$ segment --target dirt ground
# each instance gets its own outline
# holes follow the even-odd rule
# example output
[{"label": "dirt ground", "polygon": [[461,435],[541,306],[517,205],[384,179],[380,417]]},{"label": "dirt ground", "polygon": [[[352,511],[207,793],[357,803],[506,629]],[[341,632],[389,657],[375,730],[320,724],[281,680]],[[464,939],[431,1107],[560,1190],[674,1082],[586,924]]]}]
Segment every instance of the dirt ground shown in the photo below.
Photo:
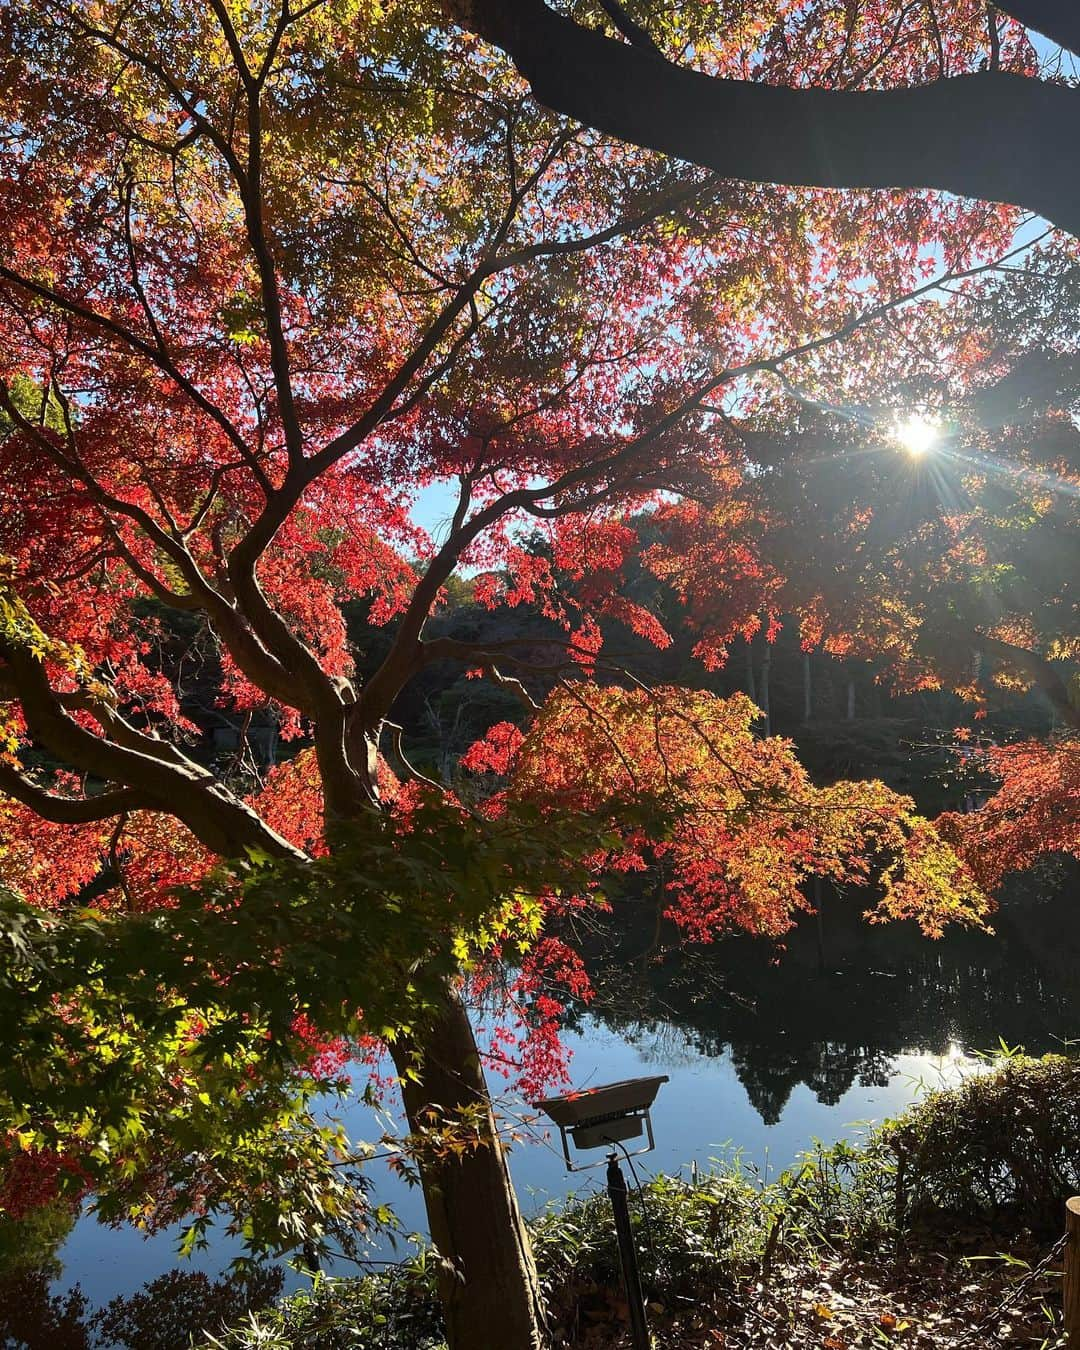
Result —
[{"label": "dirt ground", "polygon": [[[1008,1256],[984,1234],[971,1233],[942,1244],[927,1240],[900,1252],[884,1250],[855,1258],[836,1253],[778,1267],[767,1280],[751,1274],[744,1284],[719,1290],[711,1297],[679,1300],[677,1306],[649,1305],[650,1325],[658,1350],[864,1350],[889,1346],[942,1350],[977,1350],[981,1347],[1061,1347],[1061,1250],[1022,1234],[1008,1245]],[[625,1302],[604,1290],[584,1291],[573,1316],[563,1328],[564,1344],[579,1350],[613,1350],[629,1346]]]}]

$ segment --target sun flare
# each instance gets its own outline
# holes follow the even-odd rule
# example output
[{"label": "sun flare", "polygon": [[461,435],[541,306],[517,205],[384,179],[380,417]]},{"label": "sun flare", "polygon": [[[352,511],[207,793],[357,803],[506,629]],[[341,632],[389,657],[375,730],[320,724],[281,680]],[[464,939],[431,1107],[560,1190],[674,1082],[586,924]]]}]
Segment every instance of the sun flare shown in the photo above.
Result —
[{"label": "sun flare", "polygon": [[936,422],[921,414],[915,414],[897,422],[894,429],[894,437],[901,447],[914,458],[919,458],[933,449],[940,436],[940,428]]}]

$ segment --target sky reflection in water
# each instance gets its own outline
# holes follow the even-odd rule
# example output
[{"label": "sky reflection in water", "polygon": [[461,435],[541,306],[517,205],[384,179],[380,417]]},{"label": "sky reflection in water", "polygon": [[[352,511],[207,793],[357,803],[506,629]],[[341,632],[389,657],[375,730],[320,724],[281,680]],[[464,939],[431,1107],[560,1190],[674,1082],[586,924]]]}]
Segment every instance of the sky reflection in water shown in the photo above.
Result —
[{"label": "sky reflection in water", "polygon": [[[995,936],[959,933],[933,944],[906,930],[866,928],[853,905],[828,907],[820,931],[812,918],[793,935],[778,965],[769,950],[744,938],[657,963],[639,955],[647,946],[633,924],[625,925],[619,949],[598,956],[595,972],[602,989],[600,1016],[585,1014],[568,1034],[576,1087],[659,1071],[671,1075],[652,1112],[658,1149],[637,1162],[649,1171],[677,1171],[695,1161],[702,1167],[739,1149],[746,1164],[775,1175],[817,1138],[830,1142],[897,1113],[921,1092],[981,1067],[966,1051],[992,1049],[1000,1037],[1038,1053],[1053,1049],[1080,1029],[1080,920],[1075,873],[1027,883],[1002,907]],[[131,1230],[109,1231],[84,1217],[61,1252],[64,1268],[57,1290],[79,1283],[94,1305],[131,1292],[175,1265],[175,1237],[167,1232],[147,1241]],[[602,1185],[602,1170],[566,1175],[557,1138],[516,1144],[510,1164],[526,1213],[572,1190],[582,1192]],[[395,1179],[384,1161],[371,1170],[377,1198],[393,1202],[407,1230],[423,1227],[422,1197]],[[237,1248],[222,1238],[186,1268],[222,1271]],[[365,1108],[355,1108],[347,1117],[354,1138],[376,1137],[379,1128]],[[508,1097],[504,1105],[513,1118],[533,1116],[523,1102]],[[290,1271],[288,1286],[304,1282]]]}]

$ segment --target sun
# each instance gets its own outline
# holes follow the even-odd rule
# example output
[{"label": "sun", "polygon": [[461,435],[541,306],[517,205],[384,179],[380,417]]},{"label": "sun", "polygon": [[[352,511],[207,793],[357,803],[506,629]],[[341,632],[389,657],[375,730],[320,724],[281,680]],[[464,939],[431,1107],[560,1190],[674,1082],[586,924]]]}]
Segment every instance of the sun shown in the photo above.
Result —
[{"label": "sun", "polygon": [[936,421],[921,414],[915,414],[897,422],[894,428],[893,435],[901,447],[911,456],[915,458],[921,457],[933,449],[940,437],[940,429]]}]

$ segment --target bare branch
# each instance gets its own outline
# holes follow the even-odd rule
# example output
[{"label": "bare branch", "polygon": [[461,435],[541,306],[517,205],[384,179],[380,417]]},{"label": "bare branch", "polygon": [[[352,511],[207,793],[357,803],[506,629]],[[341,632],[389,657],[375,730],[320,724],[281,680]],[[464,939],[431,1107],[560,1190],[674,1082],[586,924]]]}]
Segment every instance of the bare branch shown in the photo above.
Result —
[{"label": "bare branch", "polygon": [[540,706],[532,697],[521,680],[515,677],[503,675],[494,664],[488,663],[483,668],[487,677],[491,679],[493,683],[511,693],[520,700],[530,712],[540,712]]},{"label": "bare branch", "polygon": [[618,31],[634,45],[663,58],[664,53],[654,41],[648,31],[629,16],[618,0],[596,0],[612,21]]},{"label": "bare branch", "polygon": [[80,799],[64,797],[50,792],[34,783],[8,764],[0,762],[0,792],[26,806],[43,819],[62,825],[77,825],[98,822],[139,809],[154,809],[150,799],[141,797],[139,793],[129,788],[119,789]]},{"label": "bare branch", "polygon": [[41,659],[15,643],[0,642],[0,654],[5,658],[30,732],[35,741],[65,762],[106,781],[123,784],[137,792],[142,805],[177,816],[206,847],[220,856],[241,856],[251,848],[272,856],[304,856],[262,821],[252,809],[217,782],[211,773],[192,763],[176,763],[101,739],[69,715],[51,686]]},{"label": "bare branch", "polygon": [[443,786],[415,768],[405,754],[402,742],[403,728],[396,724],[386,724],[391,736],[393,750],[409,778],[439,791],[443,792]]}]

